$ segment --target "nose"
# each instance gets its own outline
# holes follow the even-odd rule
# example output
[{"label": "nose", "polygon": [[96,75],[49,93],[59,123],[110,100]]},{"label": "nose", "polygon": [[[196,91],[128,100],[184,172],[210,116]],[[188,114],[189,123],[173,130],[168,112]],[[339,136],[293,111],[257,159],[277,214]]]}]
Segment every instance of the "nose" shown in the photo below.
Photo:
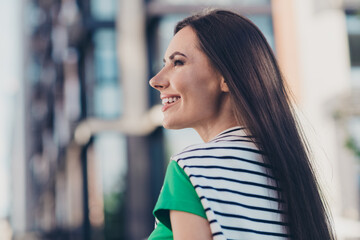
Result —
[{"label": "nose", "polygon": [[164,77],[166,76],[162,76],[161,71],[152,78],[149,81],[150,86],[154,88],[159,91],[160,91],[168,87],[169,85],[169,81]]}]

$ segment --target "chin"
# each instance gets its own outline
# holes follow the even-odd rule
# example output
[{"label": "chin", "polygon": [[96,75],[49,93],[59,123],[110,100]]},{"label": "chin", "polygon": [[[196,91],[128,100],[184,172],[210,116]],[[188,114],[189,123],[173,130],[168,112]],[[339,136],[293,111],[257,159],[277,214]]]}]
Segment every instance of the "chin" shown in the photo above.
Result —
[{"label": "chin", "polygon": [[176,123],[172,122],[163,121],[162,126],[163,124],[163,127],[167,129],[171,129],[175,130],[178,129],[182,129],[186,127],[182,127],[181,124]]}]

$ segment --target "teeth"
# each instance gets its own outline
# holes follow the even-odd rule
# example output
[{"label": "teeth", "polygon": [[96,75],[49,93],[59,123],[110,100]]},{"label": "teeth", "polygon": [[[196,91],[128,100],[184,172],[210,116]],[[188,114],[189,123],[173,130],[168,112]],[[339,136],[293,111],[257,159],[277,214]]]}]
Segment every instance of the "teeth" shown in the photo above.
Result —
[{"label": "teeth", "polygon": [[162,101],[163,106],[164,105],[168,103],[172,103],[178,100],[180,97],[171,97],[169,98],[163,98]]}]

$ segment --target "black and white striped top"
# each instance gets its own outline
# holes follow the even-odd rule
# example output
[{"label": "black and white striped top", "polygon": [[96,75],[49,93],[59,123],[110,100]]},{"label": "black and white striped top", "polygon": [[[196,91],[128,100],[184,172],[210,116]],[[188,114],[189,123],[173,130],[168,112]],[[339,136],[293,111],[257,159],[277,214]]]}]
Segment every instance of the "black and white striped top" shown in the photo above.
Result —
[{"label": "black and white striped top", "polygon": [[271,167],[263,161],[263,156],[251,139],[240,126],[225,130],[209,142],[187,147],[181,153],[174,155],[171,159],[177,162],[184,170],[188,176],[198,195],[205,210],[210,225],[211,231],[215,240],[231,239],[244,240],[273,240],[277,239],[281,240],[290,239],[288,232],[288,224],[282,221],[282,215],[287,213],[279,209],[279,203],[278,192],[282,190],[275,186],[275,180],[271,173]]}]

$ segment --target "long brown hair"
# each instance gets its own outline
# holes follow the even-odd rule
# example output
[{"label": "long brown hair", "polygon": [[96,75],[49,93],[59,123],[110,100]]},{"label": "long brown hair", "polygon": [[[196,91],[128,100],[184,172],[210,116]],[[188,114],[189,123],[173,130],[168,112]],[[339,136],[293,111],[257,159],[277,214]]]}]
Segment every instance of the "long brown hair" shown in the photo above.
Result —
[{"label": "long brown hair", "polygon": [[327,213],[326,205],[319,190],[319,186],[310,163],[307,148],[294,114],[279,67],[272,51],[261,31],[249,20],[232,12],[224,10],[213,10],[206,13],[191,16],[178,23],[175,28],[175,34],[183,28],[189,26],[196,32],[200,49],[206,54],[215,68],[221,73],[229,87],[235,115],[240,124],[246,126],[250,135],[255,137],[259,148],[264,151],[267,160],[272,166],[274,175],[279,179],[277,183],[282,190],[281,197],[285,200],[288,213],[285,221],[290,223],[290,233],[293,239],[314,240],[324,240],[335,239]]}]

